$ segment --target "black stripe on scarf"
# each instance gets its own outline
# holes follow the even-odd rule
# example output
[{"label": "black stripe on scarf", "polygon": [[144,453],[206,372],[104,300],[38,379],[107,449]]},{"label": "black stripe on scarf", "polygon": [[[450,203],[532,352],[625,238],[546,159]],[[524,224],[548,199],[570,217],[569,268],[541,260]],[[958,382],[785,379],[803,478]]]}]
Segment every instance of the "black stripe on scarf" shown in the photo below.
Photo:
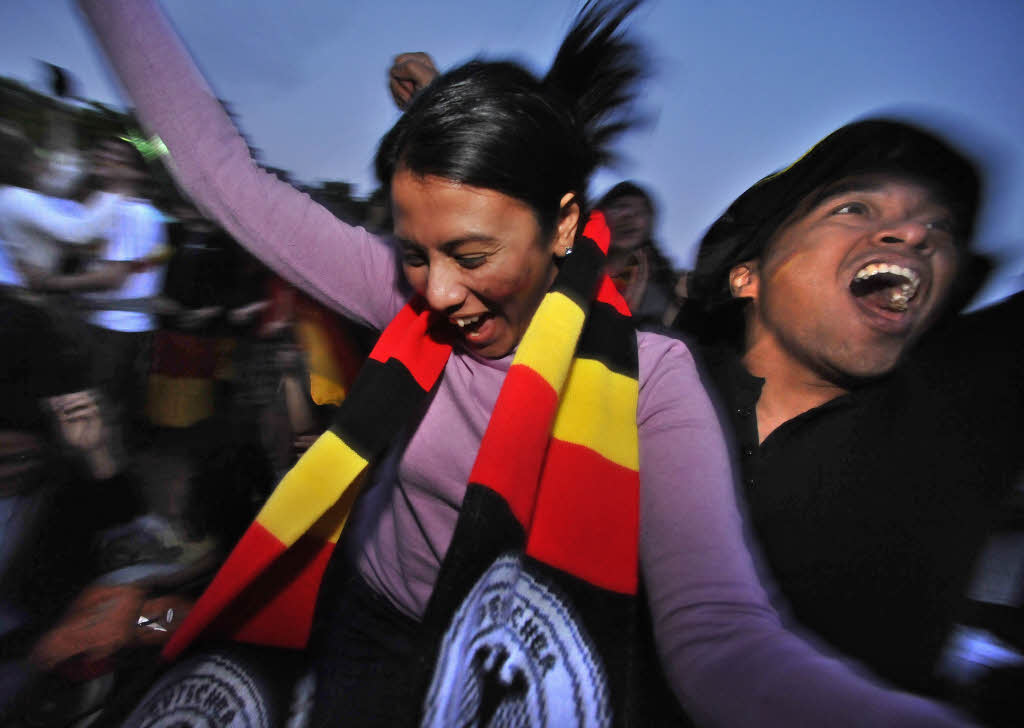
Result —
[{"label": "black stripe on scarf", "polygon": [[600,361],[612,371],[633,378],[638,378],[638,362],[636,346],[623,345],[631,337],[635,338],[635,329],[631,318],[622,315],[607,303],[593,302],[588,323],[584,328],[577,349],[576,358],[584,358]]},{"label": "black stripe on scarf", "polygon": [[330,429],[362,457],[371,461],[380,455],[391,443],[396,433],[406,423],[415,420],[421,413],[428,394],[416,381],[405,366],[395,358],[383,363],[367,358],[362,370],[343,405],[338,411]]}]

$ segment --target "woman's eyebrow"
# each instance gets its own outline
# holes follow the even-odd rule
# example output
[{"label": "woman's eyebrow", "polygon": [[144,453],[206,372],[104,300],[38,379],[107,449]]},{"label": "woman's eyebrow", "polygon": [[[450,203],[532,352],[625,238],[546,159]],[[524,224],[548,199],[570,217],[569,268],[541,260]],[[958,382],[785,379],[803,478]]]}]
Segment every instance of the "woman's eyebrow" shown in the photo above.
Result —
[{"label": "woman's eyebrow", "polygon": [[[483,234],[470,234],[447,241],[438,247],[439,250],[449,254],[453,252],[460,246],[469,243],[491,243],[495,242],[499,239],[494,236]],[[421,244],[393,234],[392,238],[397,244],[403,248],[408,248],[418,250],[422,250],[426,247]]]},{"label": "woman's eyebrow", "polygon": [[496,237],[490,235],[480,234],[474,234],[472,233],[461,237],[450,240],[441,245],[440,249],[446,253],[450,253],[463,244],[472,243],[492,243],[497,241]]}]

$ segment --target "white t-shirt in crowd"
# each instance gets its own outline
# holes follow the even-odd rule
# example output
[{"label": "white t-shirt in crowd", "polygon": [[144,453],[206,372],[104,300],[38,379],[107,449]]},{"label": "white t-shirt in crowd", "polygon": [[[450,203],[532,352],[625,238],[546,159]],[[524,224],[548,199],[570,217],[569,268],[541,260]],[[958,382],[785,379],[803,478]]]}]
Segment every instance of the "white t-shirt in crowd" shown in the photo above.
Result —
[{"label": "white t-shirt in crowd", "polygon": [[[135,261],[145,259],[166,243],[166,234],[163,215],[146,200],[134,198],[125,198],[118,204],[113,223],[107,234],[107,244],[100,257],[112,261]],[[123,284],[117,289],[98,292],[92,295],[100,298],[121,300],[152,297],[160,293],[166,268],[161,265],[139,272],[129,274]],[[89,321],[95,325],[112,330],[127,332],[151,331],[157,328],[157,320],[154,315],[142,312],[113,310],[98,310],[89,315]]]},{"label": "white t-shirt in crowd", "polygon": [[95,193],[84,206],[66,199],[50,197],[21,187],[5,186],[0,188],[0,234],[7,271],[3,274],[12,278],[11,283],[20,284],[22,280],[15,267],[17,263],[26,263],[50,272],[57,272],[62,253],[61,244],[81,244],[105,236],[113,221],[121,196],[110,193]]}]

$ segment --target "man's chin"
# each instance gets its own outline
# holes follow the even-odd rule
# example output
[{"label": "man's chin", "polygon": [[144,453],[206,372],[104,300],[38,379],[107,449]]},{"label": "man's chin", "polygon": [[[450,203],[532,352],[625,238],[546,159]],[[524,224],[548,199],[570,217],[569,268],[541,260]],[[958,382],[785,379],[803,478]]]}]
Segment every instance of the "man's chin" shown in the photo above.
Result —
[{"label": "man's chin", "polygon": [[895,353],[881,355],[871,358],[863,358],[856,361],[840,362],[832,362],[828,367],[825,373],[826,379],[848,390],[856,389],[865,386],[888,376],[897,368],[903,358],[903,350]]}]

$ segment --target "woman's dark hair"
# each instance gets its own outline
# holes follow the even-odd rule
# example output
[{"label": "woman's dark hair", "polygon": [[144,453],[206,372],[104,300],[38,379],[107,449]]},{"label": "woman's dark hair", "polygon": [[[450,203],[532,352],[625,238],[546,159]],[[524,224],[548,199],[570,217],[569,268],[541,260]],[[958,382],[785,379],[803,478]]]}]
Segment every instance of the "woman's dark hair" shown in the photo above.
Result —
[{"label": "woman's dark hair", "polygon": [[636,82],[645,75],[646,63],[639,45],[625,37],[620,26],[640,0],[591,0],[581,11],[546,76],[541,80],[516,62],[471,61],[440,76],[417,96],[402,117],[382,140],[375,159],[377,177],[388,192],[393,174],[402,167],[417,175],[437,176],[504,193],[532,207],[544,232],[552,230],[558,218],[560,200],[566,192],[575,192],[584,208],[588,178],[596,168],[612,159],[611,142],[636,121],[631,104],[636,94]]}]

